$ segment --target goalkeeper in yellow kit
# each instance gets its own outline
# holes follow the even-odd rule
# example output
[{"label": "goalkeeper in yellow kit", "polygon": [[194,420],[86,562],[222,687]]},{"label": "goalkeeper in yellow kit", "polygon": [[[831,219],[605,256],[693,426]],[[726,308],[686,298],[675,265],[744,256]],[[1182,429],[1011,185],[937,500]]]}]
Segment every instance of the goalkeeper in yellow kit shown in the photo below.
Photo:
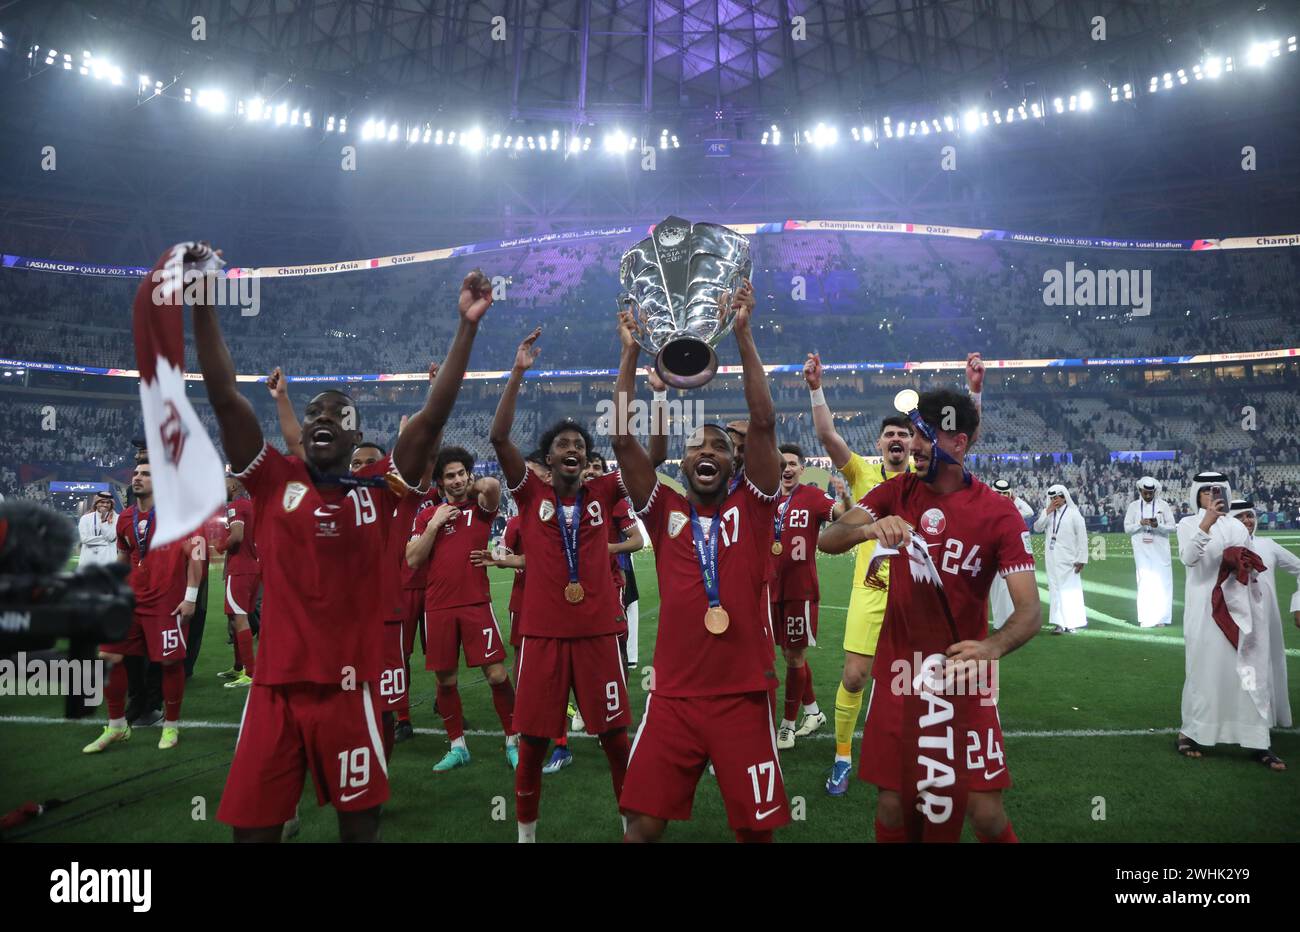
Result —
[{"label": "goalkeeper in yellow kit", "polygon": [[[845,662],[835,701],[835,759],[826,786],[829,795],[838,796],[846,794],[851,768],[852,739],[861,711],[864,687],[870,678],[871,667],[884,618],[888,590],[868,588],[865,583],[876,542],[870,540],[858,546],[844,635]],[[821,388],[822,366],[818,355],[810,353],[804,367],[804,377],[810,391],[814,426],[829,458],[849,484],[850,504],[858,502],[875,486],[910,469],[909,456],[912,427],[908,417],[898,414],[883,418],[876,445],[883,462],[875,465],[851,450],[836,429]],[[965,371],[974,399],[979,405],[984,370],[978,354],[969,355]],[[888,565],[880,566],[879,575],[887,581]]]}]

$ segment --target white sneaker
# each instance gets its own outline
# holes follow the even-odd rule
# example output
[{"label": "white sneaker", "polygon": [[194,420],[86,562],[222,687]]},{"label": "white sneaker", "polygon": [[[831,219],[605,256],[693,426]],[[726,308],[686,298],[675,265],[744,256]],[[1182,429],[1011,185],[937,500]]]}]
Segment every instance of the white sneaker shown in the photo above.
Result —
[{"label": "white sneaker", "polygon": [[795,738],[800,738],[808,736],[820,729],[827,721],[825,714],[819,711],[819,713],[806,715],[801,725],[795,733]]},{"label": "white sneaker", "polygon": [[793,728],[783,726],[778,730],[777,741],[777,750],[787,750],[792,749],[795,745],[795,732]]}]

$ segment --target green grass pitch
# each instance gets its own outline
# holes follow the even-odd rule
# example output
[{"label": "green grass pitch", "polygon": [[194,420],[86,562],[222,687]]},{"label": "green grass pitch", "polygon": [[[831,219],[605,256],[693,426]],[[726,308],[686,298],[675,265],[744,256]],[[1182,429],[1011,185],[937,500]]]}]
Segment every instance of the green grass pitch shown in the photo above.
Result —
[{"label": "green grass pitch", "polygon": [[[1135,627],[1133,565],[1127,537],[1108,535],[1105,560],[1094,559],[1084,573],[1090,628],[1076,637],[1038,637],[1002,663],[1000,710],[1015,787],[1006,794],[1006,805],[1021,840],[1110,842],[1293,841],[1300,837],[1300,731],[1277,731],[1273,747],[1293,768],[1285,774],[1271,773],[1238,748],[1220,747],[1200,761],[1180,758],[1173,750],[1183,676],[1182,567],[1175,562],[1175,626],[1144,632]],[[103,725],[103,713],[81,724],[58,723],[61,699],[0,697],[0,813],[31,799],[65,798],[97,789],[25,826],[16,837],[52,842],[228,841],[231,832],[214,819],[233,747],[245,693],[224,689],[215,674],[229,665],[218,568],[214,568],[206,635],[196,672],[186,691],[180,747],[170,753],[156,750],[157,728],[137,729],[131,741],[94,757],[79,752]],[[467,737],[474,762],[467,768],[435,777],[430,768],[447,746],[432,708],[434,681],[416,650],[411,688],[416,739],[398,746],[390,766],[392,798],[384,808],[383,835],[387,841],[515,841],[512,782],[487,687],[477,670],[461,673],[464,708],[476,731]],[[875,790],[855,779],[846,797],[827,798],[823,785],[833,755],[833,722],[783,755],[781,764],[797,820],[777,833],[778,842],[869,841]],[[575,764],[544,779],[539,841],[616,842],[621,833],[604,756],[593,740],[574,736]],[[853,558],[821,556],[820,644],[809,652],[819,703],[831,719],[842,659],[842,633]],[[658,606],[652,555],[645,551],[635,558],[641,597],[641,668],[629,676],[635,715],[644,708],[644,677],[652,661]],[[706,772],[699,786],[692,821],[670,826],[670,842],[731,840],[716,785]],[[317,808],[309,780],[303,796],[301,841],[333,841],[338,835],[333,811]],[[1284,611],[1292,703],[1300,709],[1300,633]],[[511,581],[506,571],[492,571],[498,618],[504,618]],[[1284,610],[1295,587],[1285,575],[1278,582]],[[1300,548],[1300,532],[1281,533],[1284,546]],[[1046,580],[1039,574],[1047,623]]]}]

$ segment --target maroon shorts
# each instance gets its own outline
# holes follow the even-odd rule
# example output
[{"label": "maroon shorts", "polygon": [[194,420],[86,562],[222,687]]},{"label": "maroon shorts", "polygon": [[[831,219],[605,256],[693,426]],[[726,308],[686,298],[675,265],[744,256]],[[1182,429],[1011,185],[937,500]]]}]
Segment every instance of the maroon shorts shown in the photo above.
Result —
[{"label": "maroon shorts", "polygon": [[253,613],[256,607],[257,595],[260,587],[261,577],[256,574],[239,574],[226,577],[225,600],[225,615],[242,615],[247,616]]},{"label": "maroon shorts", "polygon": [[565,734],[566,712],[570,690],[574,694],[588,733],[594,735],[631,726],[624,666],[616,633],[585,638],[554,638],[525,636],[518,653],[514,725],[517,733],[538,737],[559,738]]},{"label": "maroon shorts", "polygon": [[425,605],[425,589],[403,589],[401,601],[402,607],[403,643],[404,659],[410,657],[413,652],[416,634],[424,619]]},{"label": "maroon shorts", "polygon": [[818,603],[814,601],[774,601],[769,603],[769,616],[776,645],[794,649],[816,646]]},{"label": "maroon shorts", "polygon": [[504,662],[506,658],[504,642],[495,618],[490,601],[476,604],[436,610],[427,610],[425,616],[425,669],[433,671],[456,671],[459,667],[462,648],[468,668]]},{"label": "maroon shorts", "polygon": [[770,831],[791,821],[778,755],[768,689],[761,692],[712,697],[673,698],[652,694],[636,735],[619,804],[621,809],[669,820],[689,820],[697,784],[708,763],[712,762],[731,828]]},{"label": "maroon shorts", "polygon": [[[997,706],[987,696],[948,696],[949,701],[965,703],[963,729],[953,735],[953,768],[970,792],[985,792],[1010,788],[1012,782],[1006,762]],[[875,680],[869,701],[860,754],[859,778],[884,790],[899,791],[902,782],[903,766],[902,736],[904,713],[904,697],[890,688],[890,680]]]},{"label": "maroon shorts", "polygon": [[393,711],[395,706],[407,695],[408,688],[406,664],[407,655],[404,650],[404,630],[403,623],[399,621],[383,623],[383,647],[381,657],[382,667],[378,683],[377,702],[380,712]]},{"label": "maroon shorts", "polygon": [[219,822],[246,829],[279,825],[293,818],[308,770],[312,774],[319,806],[331,802],[339,812],[368,810],[385,802],[389,796],[387,765],[382,745],[378,712],[370,684],[360,684],[356,689],[345,690],[333,685],[303,683],[273,686],[251,685],[234,754],[217,815]]},{"label": "maroon shorts", "polygon": [[101,652],[126,656],[147,656],[152,662],[171,662],[185,659],[187,655],[187,643],[189,632],[189,620],[182,622],[177,614],[144,614],[136,611],[133,616],[131,625],[124,639],[118,642],[100,645]]}]

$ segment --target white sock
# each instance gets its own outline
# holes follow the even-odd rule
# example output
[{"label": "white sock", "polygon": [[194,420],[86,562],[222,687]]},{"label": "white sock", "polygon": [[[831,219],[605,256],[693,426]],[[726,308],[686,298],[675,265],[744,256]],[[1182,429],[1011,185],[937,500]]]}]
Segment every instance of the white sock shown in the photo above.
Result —
[{"label": "white sock", "polygon": [[628,635],[626,645],[628,664],[638,664],[639,651],[638,647],[639,629],[639,601],[632,603],[624,608],[628,627]]},{"label": "white sock", "polygon": [[795,723],[793,721],[782,719],[780,727],[783,729],[792,729],[795,727]]},{"label": "white sock", "polygon": [[115,729],[125,729],[127,726],[127,720],[124,718],[110,718],[108,722],[108,727]]},{"label": "white sock", "polygon": [[467,745],[463,736],[452,740],[451,745],[454,748],[460,748],[468,753]]},{"label": "white sock", "polygon": [[163,728],[172,728],[179,729],[181,724],[180,720],[173,721],[169,721],[165,720],[161,723]]},{"label": "white sock", "polygon": [[803,707],[805,714],[815,716],[820,714],[819,704],[815,700],[814,702]]},{"label": "white sock", "polygon": [[517,823],[518,829],[518,843],[536,843],[536,829],[537,823],[535,821],[530,823]]},{"label": "white sock", "polygon": [[506,747],[514,747],[518,745],[518,733],[507,736],[506,741]]},{"label": "white sock", "polygon": [[623,834],[626,835],[628,828],[628,820],[626,815],[620,814],[622,824]]},{"label": "white sock", "polygon": [[836,763],[837,762],[851,763],[851,758],[847,756],[836,754],[834,759]]}]

